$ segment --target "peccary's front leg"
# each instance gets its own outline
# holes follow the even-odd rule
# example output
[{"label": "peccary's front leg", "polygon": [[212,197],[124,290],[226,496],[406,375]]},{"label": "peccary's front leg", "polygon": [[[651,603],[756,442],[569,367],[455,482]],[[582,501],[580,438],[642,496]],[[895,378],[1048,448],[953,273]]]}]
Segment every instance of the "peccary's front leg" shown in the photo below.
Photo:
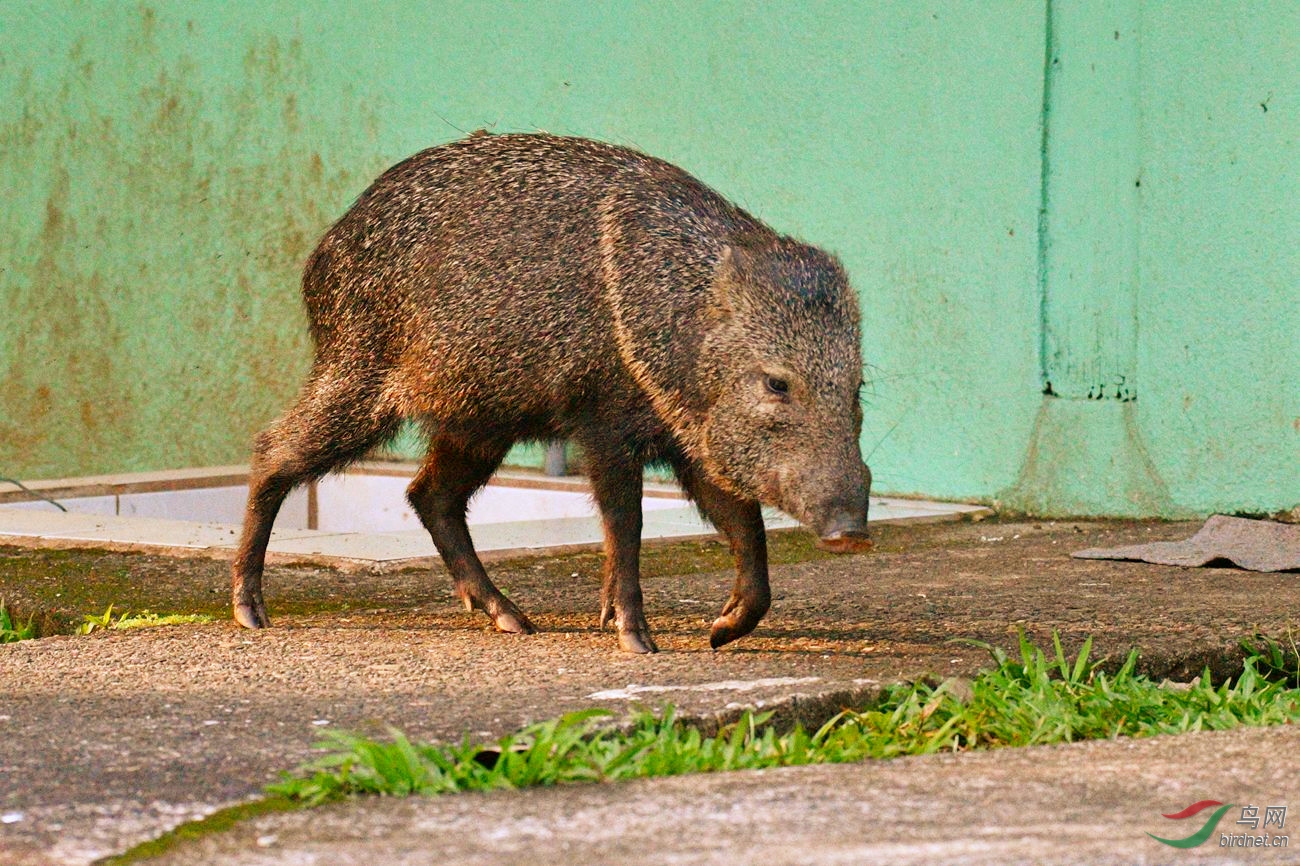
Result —
[{"label": "peccary's front leg", "polygon": [[407,498],[428,531],[453,579],[454,590],[468,610],[479,609],[489,616],[498,630],[509,633],[532,634],[538,630],[516,605],[504,596],[488,577],[475,551],[466,523],[466,510],[469,499],[490,477],[506,453],[507,445],[485,445],[476,449],[463,447],[454,441],[435,438],[431,443],[425,462],[408,488]]},{"label": "peccary's front leg", "polygon": [[710,639],[711,646],[715,649],[750,633],[759,623],[770,607],[770,595],[765,532],[759,503],[734,496],[708,480],[694,467],[684,463],[674,467],[682,485],[704,514],[727,538],[736,563],[737,576],[731,596],[712,625]]},{"label": "peccary's front leg", "polygon": [[639,464],[601,460],[588,447],[587,454],[594,495],[602,515],[604,534],[605,560],[601,599],[601,628],[613,621],[618,629],[620,647],[627,652],[650,653],[658,651],[645,618],[639,571],[639,559],[642,524],[642,468]]}]

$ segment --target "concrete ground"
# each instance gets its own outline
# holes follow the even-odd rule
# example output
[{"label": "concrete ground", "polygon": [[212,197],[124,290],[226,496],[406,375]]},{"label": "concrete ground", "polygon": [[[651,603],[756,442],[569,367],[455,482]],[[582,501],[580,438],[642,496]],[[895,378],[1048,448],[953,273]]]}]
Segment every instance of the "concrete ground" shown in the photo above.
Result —
[{"label": "concrete ground", "polygon": [[[458,610],[444,573],[346,574],[321,567],[270,569],[267,597],[276,629],[241,632],[227,622],[50,638],[0,646],[0,864],[83,864],[126,849],[180,823],[255,796],[263,785],[307,758],[320,731],[329,726],[375,733],[392,724],[419,738],[486,737],[577,707],[672,703],[705,719],[757,704],[815,723],[844,705],[868,700],[881,683],[930,673],[972,674],[988,655],[950,638],[971,638],[1013,647],[1018,627],[1042,642],[1057,628],[1070,649],[1092,634],[1098,653],[1118,658],[1135,645],[1149,674],[1186,679],[1206,665],[1225,675],[1240,661],[1236,641],[1256,631],[1282,636],[1300,608],[1298,576],[1070,559],[1069,550],[1189,536],[1196,525],[1117,522],[991,522],[880,527],[874,553],[846,558],[820,557],[799,532],[773,537],[774,608],[755,634],[717,653],[708,651],[707,625],[726,596],[730,578],[725,551],[717,542],[689,542],[646,550],[646,610],[664,652],[649,658],[619,654],[614,636],[596,629],[599,557],[583,554],[499,563],[492,572],[545,633],[527,638],[493,634],[481,617]],[[252,820],[167,854],[175,863],[656,862],[723,862],[748,853],[764,862],[1172,862],[1197,856],[1228,862],[1279,862],[1276,850],[1168,849],[1144,835],[1186,836],[1197,828],[1159,817],[1202,799],[1286,806],[1298,766],[1296,733],[1291,728],[702,777],[411,802],[376,800]],[[112,604],[168,612],[223,611],[227,578],[223,562],[113,553],[0,548],[0,596],[54,632]]]}]

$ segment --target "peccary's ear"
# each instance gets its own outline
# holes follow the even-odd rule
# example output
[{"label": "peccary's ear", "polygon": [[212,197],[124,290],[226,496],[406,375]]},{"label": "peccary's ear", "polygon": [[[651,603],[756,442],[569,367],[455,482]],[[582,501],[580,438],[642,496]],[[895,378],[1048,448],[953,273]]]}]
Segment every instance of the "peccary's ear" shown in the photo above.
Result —
[{"label": "peccary's ear", "polygon": [[717,315],[725,317],[744,310],[751,303],[747,286],[748,281],[747,272],[751,263],[749,254],[740,247],[727,245],[722,248],[714,275],[713,286],[714,308]]}]

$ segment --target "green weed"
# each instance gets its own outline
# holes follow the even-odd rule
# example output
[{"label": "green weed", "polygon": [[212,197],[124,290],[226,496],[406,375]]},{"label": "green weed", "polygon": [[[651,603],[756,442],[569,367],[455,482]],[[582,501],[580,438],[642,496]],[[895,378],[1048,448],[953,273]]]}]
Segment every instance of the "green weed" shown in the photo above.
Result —
[{"label": "green weed", "polygon": [[352,794],[421,795],[820,763],[840,763],[896,756],[1227,728],[1300,721],[1300,692],[1261,674],[1261,655],[1250,655],[1237,679],[1214,686],[1207,672],[1187,688],[1167,688],[1135,672],[1137,652],[1131,653],[1116,674],[1107,674],[1090,658],[1091,638],[1071,660],[1055,634],[1050,656],[1021,635],[1017,659],[997,647],[975,643],[989,652],[995,665],[968,681],[921,682],[888,687],[874,707],[843,712],[811,734],[799,727],[781,735],[769,724],[770,714],[748,714],[711,737],[677,720],[672,706],[657,714],[642,712],[624,730],[609,727],[610,712],[593,708],[527,727],[492,744],[473,744],[468,738],[454,745],[415,744],[394,728],[385,743],[344,732],[330,732],[319,745],[325,754],[267,788],[268,792],[309,806]]},{"label": "green weed", "polygon": [[101,615],[84,615],[82,624],[77,628],[77,634],[89,634],[97,630],[110,628],[113,621],[112,614],[114,605],[110,604],[105,612]]},{"label": "green weed", "polygon": [[29,617],[26,623],[21,625],[17,624],[4,602],[0,599],[0,644],[16,642],[22,640],[33,639],[37,636],[34,621],[34,615]]}]

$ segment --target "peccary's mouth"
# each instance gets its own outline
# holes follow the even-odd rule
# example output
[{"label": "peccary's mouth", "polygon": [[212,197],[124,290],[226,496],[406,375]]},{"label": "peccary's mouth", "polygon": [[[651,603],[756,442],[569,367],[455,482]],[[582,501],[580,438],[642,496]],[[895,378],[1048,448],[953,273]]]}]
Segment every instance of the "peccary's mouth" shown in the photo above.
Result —
[{"label": "peccary's mouth", "polygon": [[848,553],[863,552],[871,549],[873,544],[868,535],[865,508],[860,514],[853,510],[844,510],[834,515],[820,525],[817,546],[821,549],[837,553]]},{"label": "peccary's mouth", "polygon": [[815,545],[820,549],[840,554],[865,552],[873,548],[873,543],[865,532],[854,530],[839,530],[819,538]]}]

